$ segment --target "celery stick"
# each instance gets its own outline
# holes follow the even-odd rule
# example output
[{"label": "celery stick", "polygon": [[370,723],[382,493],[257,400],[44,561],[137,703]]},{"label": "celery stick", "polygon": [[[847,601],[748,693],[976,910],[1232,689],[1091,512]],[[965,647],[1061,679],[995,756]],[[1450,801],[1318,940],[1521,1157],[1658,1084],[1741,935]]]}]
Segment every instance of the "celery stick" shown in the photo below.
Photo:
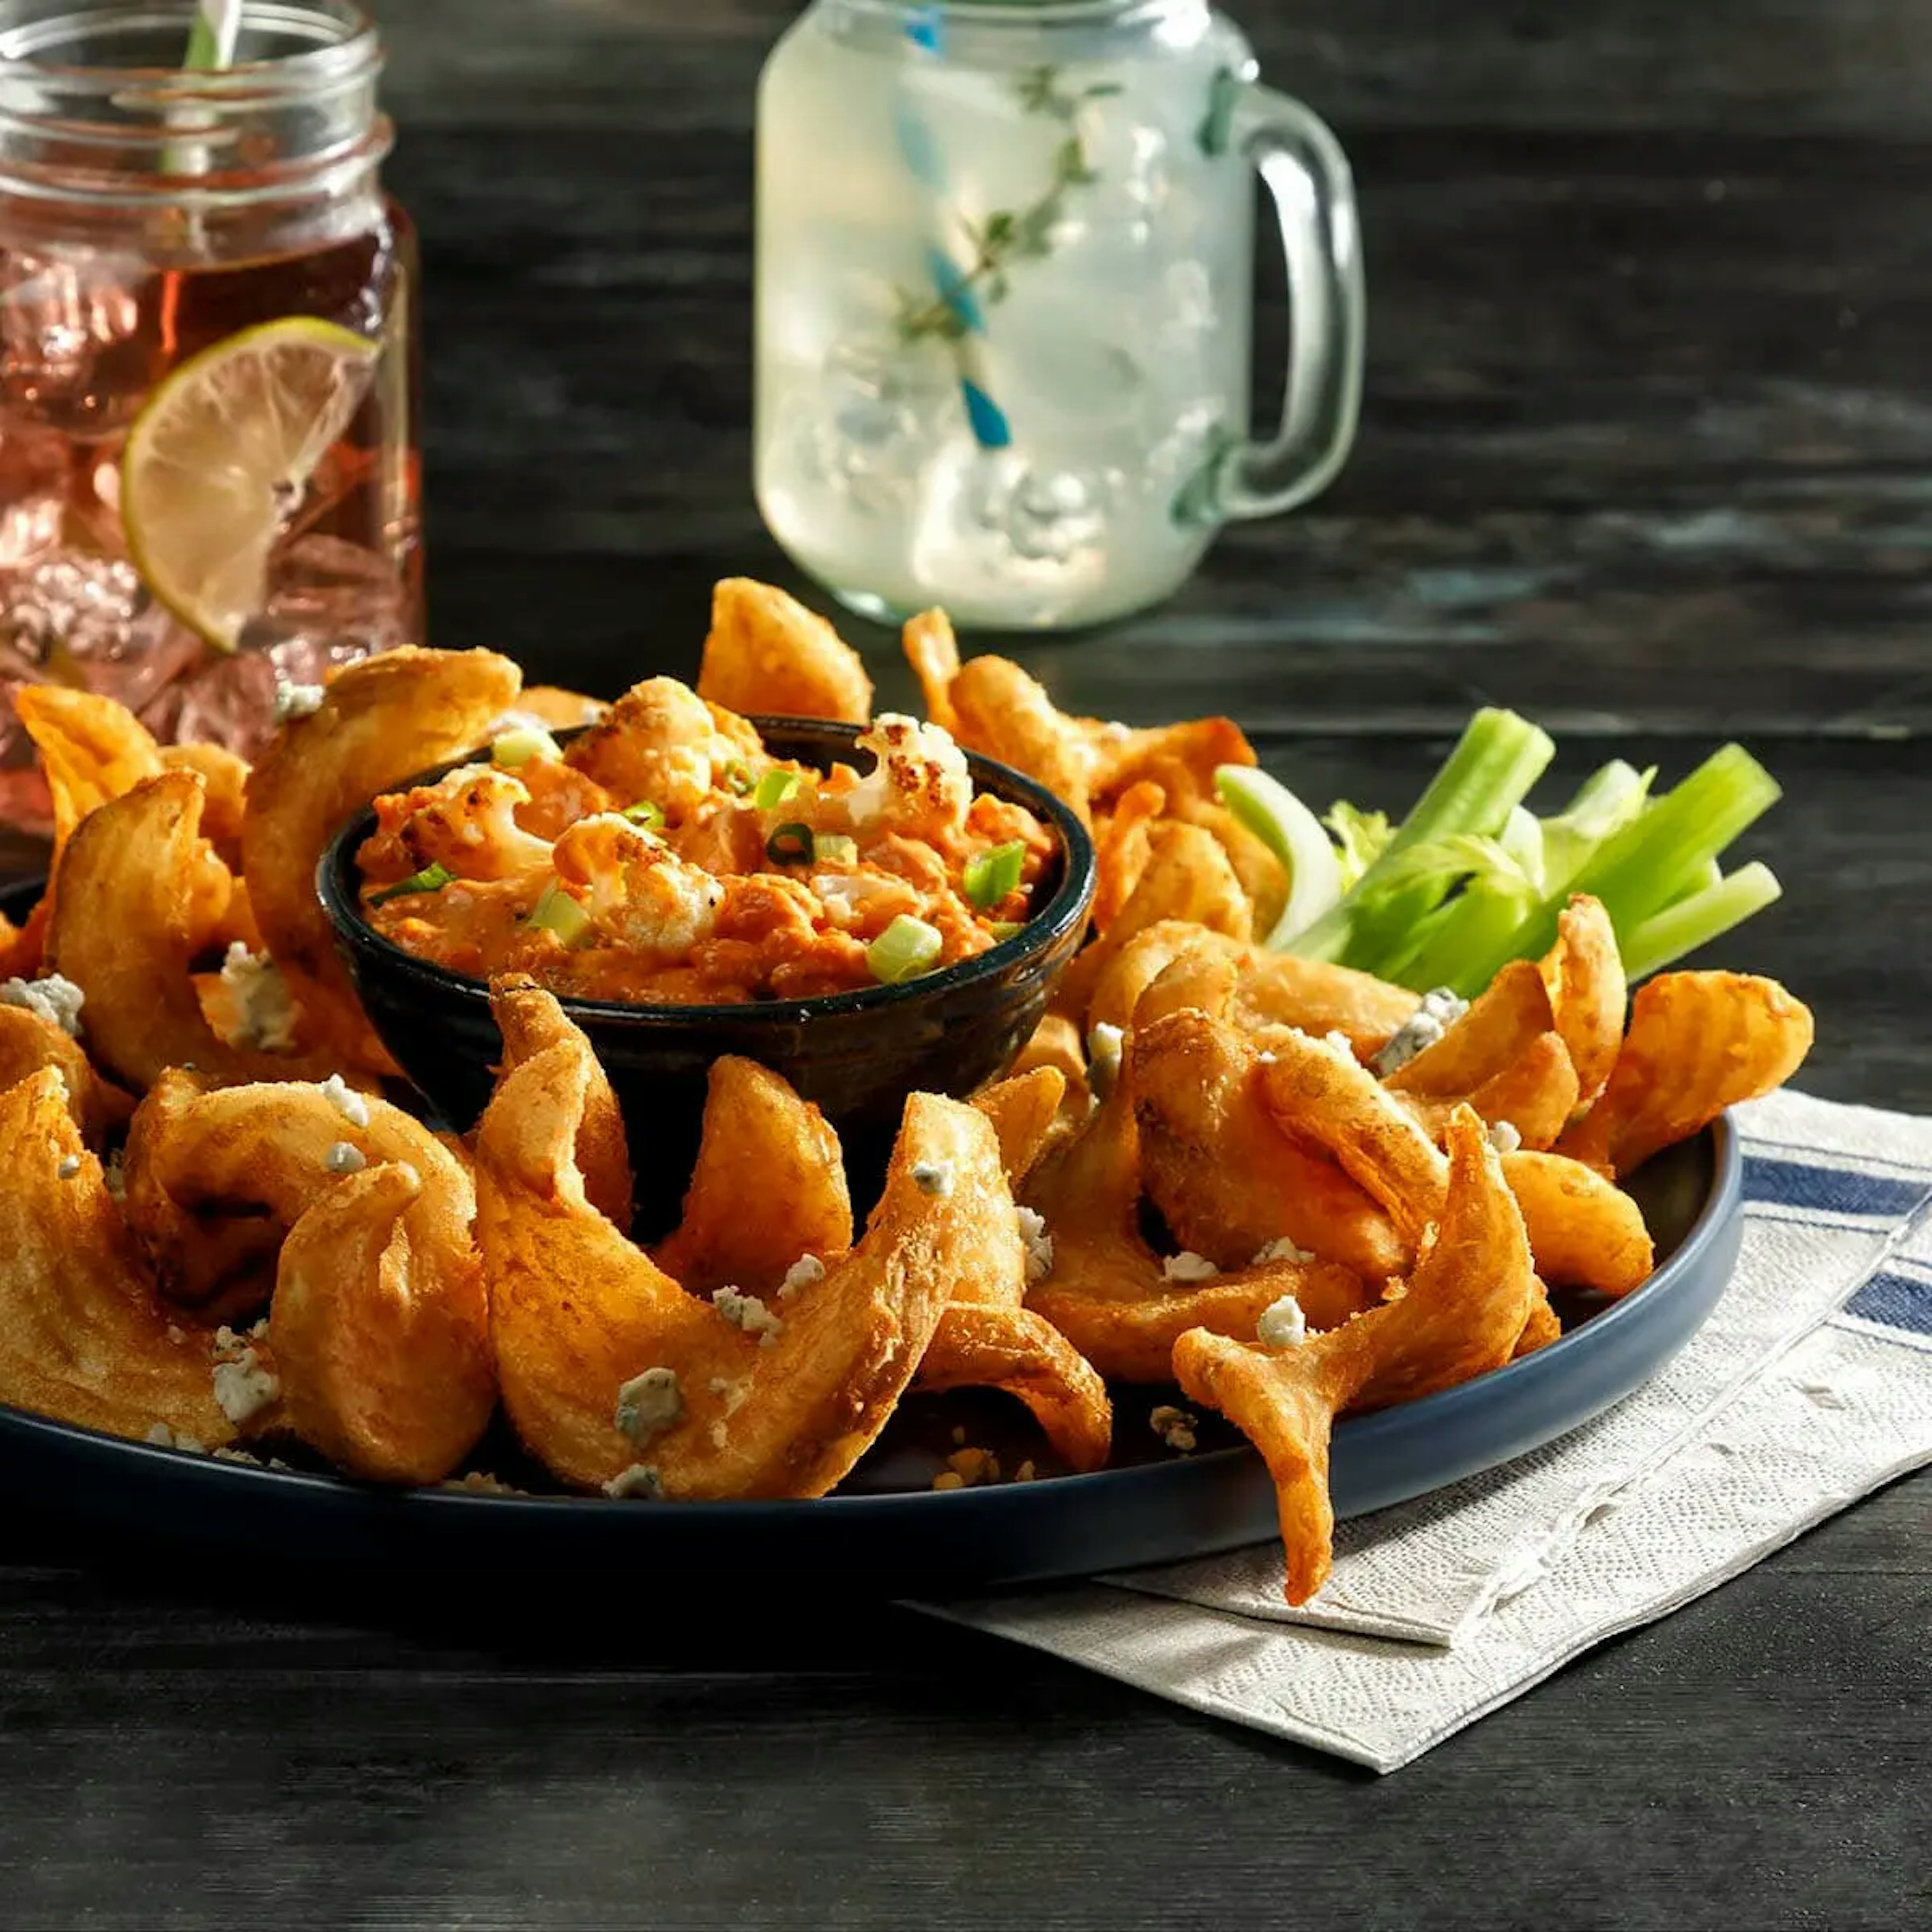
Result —
[{"label": "celery stick", "polygon": [[1543,823],[1520,804],[1511,811],[1498,841],[1504,850],[1521,868],[1528,882],[1538,891],[1543,890],[1546,864],[1546,843]]},{"label": "celery stick", "polygon": [[1476,712],[1449,758],[1401,825],[1382,856],[1384,861],[1414,845],[1436,843],[1455,833],[1496,837],[1554,756],[1554,743],[1540,728],[1512,711],[1486,707]]},{"label": "celery stick", "polygon": [[1341,872],[1335,848],[1320,822],[1296,796],[1268,774],[1251,766],[1222,766],[1216,772],[1216,788],[1222,802],[1237,821],[1262,840],[1284,868],[1289,885],[1286,903],[1265,944],[1277,950],[1293,935],[1328,912],[1342,896]]},{"label": "celery stick", "polygon": [[[1523,896],[1492,880],[1474,880],[1429,920],[1420,944],[1386,976],[1420,993],[1444,986],[1468,999],[1484,989],[1490,976],[1480,971],[1480,964],[1524,922]],[[1478,970],[1471,970],[1470,962],[1478,962]]]},{"label": "celery stick", "polygon": [[[1466,952],[1470,941],[1450,935],[1470,932],[1472,917],[1486,930],[1507,931],[1533,913],[1542,896],[1534,876],[1502,840],[1460,834],[1437,844],[1412,848],[1392,862],[1375,895],[1356,907],[1346,961],[1352,967],[1384,979],[1407,984],[1410,964],[1425,948],[1445,949],[1451,958]],[[1513,910],[1505,913],[1496,904],[1498,899]]]},{"label": "celery stick", "polygon": [[1620,947],[1627,975],[1632,980],[1662,968],[1717,938],[1776,901],[1782,890],[1773,872],[1761,862],[1751,862],[1722,880],[1640,922],[1622,940]]},{"label": "celery stick", "polygon": [[1628,800],[1645,799],[1655,777],[1656,767],[1651,767],[1641,772],[1624,760],[1613,758],[1589,776],[1557,818],[1588,830],[1624,815]]},{"label": "celery stick", "polygon": [[1719,860],[1713,856],[1685,880],[1672,900],[1659,910],[1669,910],[1669,905],[1678,904],[1722,884],[1726,876]]},{"label": "celery stick", "polygon": [[1375,862],[1338,904],[1286,944],[1286,950],[1309,958],[1352,962],[1349,947],[1358,912],[1372,907],[1376,922],[1384,930],[1419,919],[1440,901],[1439,881],[1412,880],[1378,905],[1378,894],[1405,852],[1461,835],[1496,838],[1554,754],[1554,744],[1541,729],[1511,711],[1487,707],[1476,712],[1454,751]]},{"label": "celery stick", "polygon": [[1625,761],[1612,759],[1590,776],[1562,812],[1540,822],[1544,843],[1545,892],[1553,894],[1562,891],[1601,843],[1635,819],[1644,811],[1656,768],[1640,772]]},{"label": "celery stick", "polygon": [[1736,743],[1723,746],[1685,778],[1597,849],[1561,892],[1552,893],[1504,944],[1469,964],[1485,981],[1511,958],[1538,958],[1555,942],[1558,914],[1570,893],[1590,893],[1604,903],[1622,946],[1640,924],[1702,883],[1711,862],[1781,795],[1777,783],[1750,753]]}]

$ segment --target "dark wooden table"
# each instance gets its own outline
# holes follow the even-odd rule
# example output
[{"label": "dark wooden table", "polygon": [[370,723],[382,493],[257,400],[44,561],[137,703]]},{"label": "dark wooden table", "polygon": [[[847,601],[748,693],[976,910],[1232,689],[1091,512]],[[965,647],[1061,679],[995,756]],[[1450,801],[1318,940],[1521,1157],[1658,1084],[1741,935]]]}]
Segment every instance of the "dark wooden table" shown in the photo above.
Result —
[{"label": "dark wooden table", "polygon": [[[1669,1622],[1614,1643],[1388,1781],[1184,1714],[1073,1670],[887,1610],[834,1622],[796,1576],[690,1625],[651,1602],[574,1604],[534,1625],[490,1603],[424,1605],[356,1580],[299,1592],[16,1516],[0,1530],[0,1928],[793,1927],[1251,1925],[1901,1928],[1932,1916],[1924,1750],[1932,1695],[1932,1482],[1881,1495]],[[1932,686],[1932,0],[1578,0],[1565,9],[1420,0],[1247,0],[1266,70],[1333,118],[1358,164],[1372,296],[1363,438],[1340,485],[1306,514],[1231,533],[1177,603],[1107,635],[1022,653],[1076,707],[1139,720],[1226,708],[1306,794],[1403,806],[1475,700],[1516,704],[1550,724],[1576,770],[1616,752],[1681,771],[1720,736],[1746,736],[1789,790],[1751,847],[1777,863],[1790,891],[1726,956],[1786,978],[1820,1012],[1813,1090],[1886,1104],[1932,1107],[1932,868],[1926,826]],[[392,0],[392,100],[406,133],[392,172],[426,242],[434,620],[438,642],[498,644],[543,674],[603,688],[694,662],[710,580],[729,570],[785,574],[749,500],[750,104],[761,53],[795,8],[770,0]],[[865,637],[890,694],[908,694],[883,638]]]}]

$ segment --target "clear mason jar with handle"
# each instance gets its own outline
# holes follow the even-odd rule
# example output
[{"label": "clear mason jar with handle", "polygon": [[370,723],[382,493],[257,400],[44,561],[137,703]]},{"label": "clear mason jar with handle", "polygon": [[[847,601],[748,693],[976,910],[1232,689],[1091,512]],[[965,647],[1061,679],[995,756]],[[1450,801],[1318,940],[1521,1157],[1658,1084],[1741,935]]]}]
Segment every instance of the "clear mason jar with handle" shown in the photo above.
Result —
[{"label": "clear mason jar with handle", "polygon": [[422,616],[416,381],[416,248],[412,228],[380,182],[392,130],[376,104],[382,50],[370,21],[348,0],[248,0],[230,65],[212,71],[190,61],[194,0],[0,0],[0,822],[33,826],[46,800],[8,694],[22,682],[87,686],[122,699],[162,737],[211,738],[250,750],[269,730],[278,681],[312,682],[331,664],[420,637]]},{"label": "clear mason jar with handle", "polygon": [[[1259,86],[1249,43],[1204,0],[814,0],[767,60],[758,99],[754,442],[758,501],[772,533],[798,565],[851,607],[882,616],[941,603],[964,622],[1013,629],[1088,624],[1154,603],[1185,580],[1222,522],[1284,512],[1324,488],[1347,456],[1360,398],[1364,296],[1354,205],[1348,164],[1329,130],[1304,105]],[[1256,178],[1269,194],[1287,265],[1292,330],[1280,422],[1258,436],[1249,423]]]}]

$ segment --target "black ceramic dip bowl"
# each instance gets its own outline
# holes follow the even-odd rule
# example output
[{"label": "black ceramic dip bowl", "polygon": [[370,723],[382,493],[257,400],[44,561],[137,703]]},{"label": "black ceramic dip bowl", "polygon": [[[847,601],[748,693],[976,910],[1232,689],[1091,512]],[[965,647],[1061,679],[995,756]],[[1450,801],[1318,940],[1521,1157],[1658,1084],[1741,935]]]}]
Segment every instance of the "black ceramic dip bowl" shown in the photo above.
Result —
[{"label": "black ceramic dip bowl", "polygon": [[[562,1006],[586,1036],[616,1090],[628,1125],[642,1217],[676,1202],[691,1173],[710,1068],[721,1055],[742,1055],[772,1069],[822,1108],[847,1144],[856,1194],[891,1142],[908,1094],[916,1090],[964,1096],[1003,1071],[1039,1024],[1054,982],[1081,946],[1096,883],[1094,850],[1084,827],[1062,802],[1029,778],[995,761],[968,754],[974,788],[1026,807],[1053,835],[1057,850],[1037,888],[1038,912],[1018,932],[980,955],[911,980],[808,999],[710,1006],[639,1004],[564,998]],[[376,823],[372,805],[341,826],[322,860],[316,884],[370,1022],[405,1073],[448,1120],[467,1130],[488,1100],[501,1046],[484,982],[416,958],[377,933],[362,914],[358,854]],[[835,761],[863,764],[856,724],[759,717],[752,720],[773,757],[826,770]],[[394,788],[431,783],[473,753]]]}]

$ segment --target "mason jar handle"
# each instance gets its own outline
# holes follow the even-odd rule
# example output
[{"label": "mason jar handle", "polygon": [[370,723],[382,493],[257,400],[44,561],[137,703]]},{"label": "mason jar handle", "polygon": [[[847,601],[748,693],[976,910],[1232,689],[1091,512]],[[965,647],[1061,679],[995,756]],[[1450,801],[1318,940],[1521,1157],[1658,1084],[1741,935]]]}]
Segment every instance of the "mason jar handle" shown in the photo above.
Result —
[{"label": "mason jar handle", "polygon": [[1230,131],[1233,143],[1253,164],[1273,202],[1286,262],[1292,325],[1280,422],[1271,438],[1236,444],[1222,461],[1213,495],[1214,511],[1223,519],[1256,518],[1286,511],[1319,494],[1342,468],[1354,439],[1360,406],[1364,330],[1364,291],[1357,212],[1350,167],[1338,141],[1323,122],[1299,101],[1262,86],[1246,85],[1236,99]]}]

